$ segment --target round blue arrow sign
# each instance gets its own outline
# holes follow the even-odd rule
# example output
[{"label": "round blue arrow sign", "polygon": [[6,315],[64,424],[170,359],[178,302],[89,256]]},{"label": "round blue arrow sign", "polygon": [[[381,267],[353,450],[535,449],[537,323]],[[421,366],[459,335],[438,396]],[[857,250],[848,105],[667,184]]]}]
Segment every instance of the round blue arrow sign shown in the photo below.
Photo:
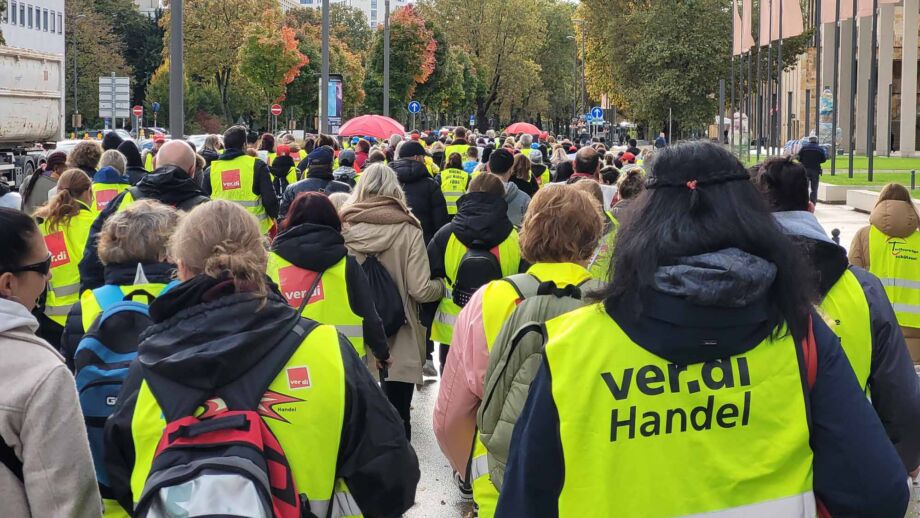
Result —
[{"label": "round blue arrow sign", "polygon": [[594,119],[602,119],[603,117],[603,110],[599,107],[595,107],[591,109],[591,114]]},{"label": "round blue arrow sign", "polygon": [[408,105],[408,111],[411,113],[416,114],[414,113],[419,113],[421,109],[421,104],[417,101],[411,101]]}]

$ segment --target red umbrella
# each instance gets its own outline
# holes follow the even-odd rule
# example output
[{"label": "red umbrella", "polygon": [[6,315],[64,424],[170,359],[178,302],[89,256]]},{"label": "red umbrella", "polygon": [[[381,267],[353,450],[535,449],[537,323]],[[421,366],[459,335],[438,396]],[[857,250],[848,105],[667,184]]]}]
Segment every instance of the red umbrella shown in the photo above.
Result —
[{"label": "red umbrella", "polygon": [[505,133],[510,135],[515,134],[525,134],[538,135],[542,132],[539,128],[532,124],[524,122],[517,122],[507,127],[504,131]]},{"label": "red umbrella", "polygon": [[405,131],[404,127],[399,123],[391,118],[379,115],[363,115],[349,120],[339,128],[338,135],[343,137],[358,136],[363,136],[374,137],[380,139],[386,139],[395,134],[403,135]]}]

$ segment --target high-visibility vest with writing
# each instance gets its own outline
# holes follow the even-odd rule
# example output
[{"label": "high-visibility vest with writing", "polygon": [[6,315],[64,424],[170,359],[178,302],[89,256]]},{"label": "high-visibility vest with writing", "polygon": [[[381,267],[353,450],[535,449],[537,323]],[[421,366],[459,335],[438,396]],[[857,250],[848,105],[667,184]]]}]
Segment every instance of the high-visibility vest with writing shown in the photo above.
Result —
[{"label": "high-visibility vest with writing", "polygon": [[[211,198],[228,200],[239,204],[258,219],[261,231],[266,234],[274,223],[265,211],[260,195],[256,195],[253,191],[256,158],[244,154],[230,160],[213,160],[210,169]],[[266,193],[265,196],[273,196],[275,193]]]},{"label": "high-visibility vest with writing", "polygon": [[447,205],[447,211],[449,215],[456,215],[458,210],[457,206],[457,202],[462,195],[466,192],[471,176],[461,169],[447,168],[440,173],[440,177],[441,181],[440,186]]},{"label": "high-visibility vest with writing", "polygon": [[920,230],[905,238],[889,237],[872,225],[869,232],[869,271],[877,276],[882,283],[895,311],[898,322],[902,326],[916,328],[920,327]]},{"label": "high-visibility vest with writing", "polygon": [[607,220],[605,223],[605,233],[601,238],[595,251],[589,262],[588,268],[591,273],[593,278],[603,281],[608,280],[609,270],[610,264],[614,250],[619,223],[608,210],[604,212]]},{"label": "high-visibility vest with writing", "polygon": [[97,213],[105,209],[110,202],[121,193],[132,186],[127,183],[111,183],[93,182],[91,187],[94,199],[92,207]]},{"label": "high-visibility vest with writing", "polygon": [[[520,302],[520,296],[512,284],[499,280],[486,285],[482,305],[482,320],[488,350],[491,352],[496,339],[505,323]],[[498,491],[492,482],[488,467],[488,453],[477,432],[475,437],[471,463],[471,474],[474,499],[479,508],[479,518],[491,518],[495,512],[499,495]],[[590,273],[579,265],[571,263],[538,263],[531,266],[527,273],[534,276],[541,282],[553,281],[558,288],[569,285],[578,286],[591,279]],[[590,516],[598,514],[594,512],[584,514],[579,516]]]},{"label": "high-visibility vest with writing", "polygon": [[[463,258],[469,249],[452,233],[449,238],[445,251],[444,262],[446,275],[445,282],[447,290],[438,307],[431,329],[431,339],[440,343],[447,344],[451,343],[454,324],[461,308],[454,303],[452,297],[452,290]],[[502,243],[489,251],[498,259],[504,278],[519,272],[521,258],[518,233],[514,228]]]},{"label": "high-visibility vest with writing", "polygon": [[51,277],[48,287],[44,311],[45,315],[60,325],[64,325],[71,307],[79,300],[80,276],[78,266],[83,257],[84,251],[91,227],[96,217],[96,213],[80,201],[81,208],[79,212],[52,230],[46,220],[39,225],[40,230],[51,256]]},{"label": "high-visibility vest with writing", "polygon": [[269,276],[279,287],[282,294],[291,306],[299,308],[305,296],[309,298],[302,315],[323,324],[332,325],[341,333],[347,337],[354,347],[359,357],[365,357],[363,326],[363,318],[355,314],[351,308],[347,287],[346,272],[347,256],[323,272],[320,280],[312,294],[305,293],[315,279],[317,272],[304,269],[290,263],[275,252],[269,252],[267,272]]},{"label": "high-visibility vest with writing", "polygon": [[840,338],[841,344],[861,386],[866,391],[871,368],[872,348],[872,335],[870,309],[863,288],[854,274],[848,269],[832,287],[820,305],[820,313],[832,331]]},{"label": "high-visibility vest with writing", "polygon": [[605,311],[602,303],[589,305],[546,323],[545,359],[552,376],[552,396],[558,412],[564,479],[558,503],[559,516],[592,516],[600,510],[616,510],[618,515],[652,517],[687,516],[816,516],[816,501],[812,490],[813,464],[802,379],[795,340],[788,335],[775,340],[769,337],[756,347],[741,354],[703,363],[678,366],[636,344]]},{"label": "high-visibility vest with writing", "polygon": [[[354,517],[362,513],[343,480],[337,477],[336,470],[345,411],[345,372],[335,327],[322,325],[313,329],[273,380],[263,398],[260,414],[280,444],[289,463],[296,488],[309,499],[310,511],[317,516]],[[145,379],[139,388],[131,424],[135,456],[130,482],[133,498],[138,499],[141,495],[166,423],[161,408]],[[206,410],[200,408],[197,414],[202,415]]]},{"label": "high-visibility vest with writing", "polygon": [[470,145],[466,144],[453,144],[446,147],[444,153],[445,163],[449,160],[451,155],[454,153],[458,153],[461,157],[461,160],[465,158]]}]

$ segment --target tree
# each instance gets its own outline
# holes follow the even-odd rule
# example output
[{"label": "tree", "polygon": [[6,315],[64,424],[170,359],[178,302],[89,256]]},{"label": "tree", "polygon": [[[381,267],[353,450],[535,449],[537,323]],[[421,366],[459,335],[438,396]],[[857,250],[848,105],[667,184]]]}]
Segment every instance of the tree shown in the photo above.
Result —
[{"label": "tree", "polygon": [[345,43],[351,51],[360,55],[368,51],[374,33],[369,26],[367,18],[363,10],[343,3],[332,3],[330,7],[330,30],[333,36]]},{"label": "tree", "polygon": [[286,86],[292,82],[300,70],[308,61],[308,57],[298,50],[299,43],[292,28],[280,26],[280,13],[267,10],[260,24],[249,26],[243,44],[239,50],[240,72],[256,86],[263,93],[262,100],[268,102],[276,102],[283,100]]},{"label": "tree", "polygon": [[[113,72],[120,76],[130,76],[131,70],[123,58],[123,43],[115,34],[109,21],[92,8],[92,0],[70,0],[65,5],[66,27],[65,41],[72,42],[70,47],[71,53],[76,46],[78,107],[83,117],[84,127],[90,128],[101,125],[101,120],[98,116],[99,109],[98,82],[99,77],[108,76]],[[65,91],[66,112],[74,112],[73,99],[73,67],[68,65],[65,69]]]},{"label": "tree", "polygon": [[575,5],[562,0],[547,0],[541,11],[546,28],[546,37],[535,54],[540,68],[540,78],[545,95],[546,107],[540,112],[554,122],[554,126],[557,131],[572,116],[573,105],[577,91],[577,71],[575,30],[572,21],[575,14]]},{"label": "tree", "polygon": [[133,69],[133,101],[142,104],[146,87],[154,72],[162,62],[163,40],[163,30],[158,26],[157,21],[140,13],[132,0],[95,0],[92,7],[110,23],[114,33],[119,37],[123,45],[123,55],[126,63]]},{"label": "tree", "polygon": [[[205,132],[210,133],[219,133],[224,125],[221,120],[212,115],[220,112],[220,99],[215,87],[209,84],[197,84],[193,86],[186,75],[184,82],[185,97],[184,102],[185,119],[188,132],[193,133]],[[169,59],[166,59],[152,75],[145,92],[145,97],[148,101],[144,111],[152,124],[152,109],[149,105],[153,102],[159,102],[161,106],[158,115],[157,122],[160,126],[168,127],[169,119]]]},{"label": "tree", "polygon": [[[220,95],[220,108],[225,121],[230,122],[246,110],[232,104],[234,83],[238,81],[239,72],[237,60],[241,35],[247,34],[250,25],[257,24],[264,11],[264,4],[256,0],[196,0],[184,3],[184,46],[185,66],[189,79],[194,83],[212,81]],[[168,9],[161,19],[161,27],[165,29],[164,46],[168,50],[170,33],[169,26],[170,17]],[[281,9],[275,4],[272,9]]]},{"label": "tree", "polygon": [[[5,2],[1,2],[3,3],[0,3],[0,19],[5,19],[5,18],[4,14],[7,8],[7,6]],[[0,45],[4,45],[5,43],[4,36],[3,38],[2,30],[0,30]]]}]

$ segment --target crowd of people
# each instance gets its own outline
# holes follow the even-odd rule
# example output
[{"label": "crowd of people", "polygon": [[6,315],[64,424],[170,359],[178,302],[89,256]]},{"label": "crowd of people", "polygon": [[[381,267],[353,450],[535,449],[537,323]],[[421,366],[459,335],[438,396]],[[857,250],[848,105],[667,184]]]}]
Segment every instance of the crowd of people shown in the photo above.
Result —
[{"label": "crowd of people", "polygon": [[[415,504],[418,483],[423,474],[411,443],[414,428],[432,428],[462,498],[473,500],[479,517],[740,515],[775,516],[905,516],[910,482],[920,468],[920,220],[907,188],[890,184],[848,251],[832,241],[815,217],[811,171],[793,158],[771,158],[749,170],[725,148],[705,142],[615,146],[539,134],[506,135],[458,128],[377,138],[255,134],[235,125],[196,148],[186,142],[158,137],[145,152],[114,134],[48,155],[44,168],[25,180],[14,208],[0,208],[0,341],[6,352],[0,360],[0,508],[5,516],[399,516]],[[426,377],[441,377],[433,417],[412,412],[413,394]]]}]

